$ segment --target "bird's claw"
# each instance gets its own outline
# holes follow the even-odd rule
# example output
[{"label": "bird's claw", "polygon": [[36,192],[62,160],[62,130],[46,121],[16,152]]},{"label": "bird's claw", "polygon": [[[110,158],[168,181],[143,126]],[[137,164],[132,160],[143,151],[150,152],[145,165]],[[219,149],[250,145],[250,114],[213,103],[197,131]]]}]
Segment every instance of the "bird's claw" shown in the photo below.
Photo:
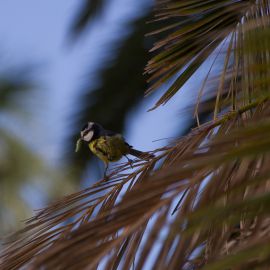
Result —
[{"label": "bird's claw", "polygon": [[130,169],[133,169],[133,165],[131,164],[133,164],[133,160],[129,159],[126,155],[125,157],[127,158],[129,166],[132,168]]}]

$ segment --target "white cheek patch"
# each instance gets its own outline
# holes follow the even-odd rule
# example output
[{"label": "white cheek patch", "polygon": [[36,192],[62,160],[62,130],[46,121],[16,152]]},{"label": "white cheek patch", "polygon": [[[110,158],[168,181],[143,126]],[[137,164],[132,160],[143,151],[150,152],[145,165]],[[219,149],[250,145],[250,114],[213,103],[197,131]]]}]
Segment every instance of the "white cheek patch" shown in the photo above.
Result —
[{"label": "white cheek patch", "polygon": [[82,138],[86,141],[90,141],[92,138],[94,134],[94,132],[92,131],[90,131]]}]

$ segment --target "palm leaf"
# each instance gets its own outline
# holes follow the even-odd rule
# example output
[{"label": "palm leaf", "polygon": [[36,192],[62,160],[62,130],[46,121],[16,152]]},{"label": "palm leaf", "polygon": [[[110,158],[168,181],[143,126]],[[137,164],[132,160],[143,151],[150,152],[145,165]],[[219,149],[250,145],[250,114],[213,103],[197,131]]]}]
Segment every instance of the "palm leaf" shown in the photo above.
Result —
[{"label": "palm leaf", "polygon": [[98,14],[102,12],[105,7],[106,0],[84,0],[76,17],[72,25],[70,30],[72,35],[76,35],[82,32],[86,27]]},{"label": "palm leaf", "polygon": [[[26,74],[22,76],[22,71],[12,72],[16,74],[11,75],[3,74],[1,74],[0,79],[0,109],[1,111],[10,110],[11,108],[15,108],[15,99],[19,97],[24,95],[25,93],[30,91],[34,89],[34,84],[29,78],[29,76],[25,76]],[[20,74],[19,76],[17,75]]]},{"label": "palm leaf", "polygon": [[64,190],[59,184],[62,177],[57,173],[55,169],[48,165],[42,157],[32,149],[34,147],[28,144],[22,135],[27,131],[22,128],[27,129],[27,120],[33,120],[33,106],[29,106],[28,102],[37,92],[37,84],[33,81],[32,76],[33,67],[26,67],[13,70],[5,70],[0,76],[0,110],[1,114],[0,125],[0,143],[1,147],[0,160],[0,206],[0,232],[1,234],[13,231],[22,225],[19,221],[27,217],[31,216],[31,207],[25,195],[25,190],[32,186],[34,190],[38,190],[38,186],[46,179],[46,184],[42,183],[43,199],[46,197],[50,200],[60,194],[64,194],[71,189],[71,184],[69,178],[65,177],[66,184]]},{"label": "palm leaf", "polygon": [[[50,207],[43,210],[36,216],[28,222],[28,226],[23,231],[23,235],[16,242],[9,246],[4,254],[4,269],[16,268],[30,262],[35,268],[42,267],[52,268],[61,266],[61,269],[79,269],[87,266],[91,268],[100,263],[106,254],[112,257],[116,264],[126,259],[127,253],[132,258],[127,265],[126,270],[131,266],[139,247],[149,250],[149,246],[144,246],[141,242],[143,237],[156,237],[155,241],[159,240],[161,228],[168,228],[172,236],[168,235],[163,246],[167,251],[173,247],[175,238],[179,233],[183,237],[178,244],[175,253],[185,250],[185,257],[173,256],[174,260],[169,260],[162,257],[170,255],[161,249],[162,260],[158,262],[161,268],[175,269],[176,265],[184,267],[196,249],[202,247],[211,228],[219,231],[226,228],[227,236],[235,224],[254,219],[259,213],[263,215],[268,212],[258,210],[267,205],[269,198],[268,190],[257,191],[257,203],[249,202],[253,199],[248,196],[243,200],[243,194],[255,188],[259,178],[261,183],[267,184],[270,173],[265,161],[260,164],[261,170],[258,165],[262,159],[267,159],[270,147],[269,133],[270,129],[269,123],[270,112],[268,108],[269,102],[262,102],[251,120],[246,119],[244,115],[250,107],[226,118],[221,122],[214,122],[193,132],[190,136],[182,139],[169,148],[159,150],[163,152],[153,160],[148,162],[137,161],[135,165],[137,169],[133,174],[123,175],[127,165],[117,168],[108,182],[102,181],[83,191],[67,197]],[[187,189],[189,190],[175,216],[171,219],[168,210],[172,208],[179,194]],[[158,160],[164,160],[161,168],[154,175],[148,176],[151,169]],[[151,228],[156,228],[151,234],[145,233],[150,220],[154,216],[157,223],[151,224]],[[228,177],[220,177],[225,174],[229,174],[230,185],[224,195]],[[223,135],[223,131],[230,126],[232,130],[229,135]],[[118,202],[123,190],[127,190],[122,200]],[[245,168],[249,168],[248,173],[240,174]],[[219,130],[216,135],[212,131],[218,126]],[[209,143],[204,142],[207,133],[209,137]],[[214,238],[218,242],[211,245],[220,245],[220,239]],[[228,203],[223,205],[223,195]],[[217,179],[225,180],[217,185]],[[198,190],[204,186],[201,196]],[[108,261],[107,266],[110,270],[111,265]],[[209,205],[217,207],[208,209]],[[259,142],[252,144],[253,139]],[[239,144],[236,151],[235,143]],[[232,167],[239,169],[227,170]],[[246,214],[243,220],[243,210]],[[244,186],[243,181],[248,181]],[[239,206],[235,205],[239,200]],[[235,120],[230,122],[231,117]],[[151,243],[155,244],[152,238]],[[239,132],[239,122],[241,127]],[[77,261],[79,255],[81,259]]]},{"label": "palm leaf", "polygon": [[[168,25],[163,29],[161,29],[157,32],[168,32],[167,36],[156,43],[152,50],[158,53],[149,61],[145,72],[151,75],[149,79],[152,84],[146,93],[147,94],[152,92],[169,79],[173,78],[173,82],[164,95],[159,99],[154,108],[166,103],[185,83],[194,73],[226,38],[233,36],[242,39],[241,31],[249,22],[253,18],[259,19],[267,16],[266,13],[260,13],[261,8],[266,10],[268,3],[264,1],[245,0],[241,1],[234,1],[230,0],[224,1],[192,1],[162,1],[156,14],[157,20],[162,20],[167,21]],[[233,42],[233,49],[227,44],[227,54],[231,51],[235,52],[240,46],[238,42]],[[179,23],[171,22],[170,18],[178,18]],[[236,65],[238,54],[234,53],[234,65]],[[225,66],[223,73],[228,73],[232,71]]]}]

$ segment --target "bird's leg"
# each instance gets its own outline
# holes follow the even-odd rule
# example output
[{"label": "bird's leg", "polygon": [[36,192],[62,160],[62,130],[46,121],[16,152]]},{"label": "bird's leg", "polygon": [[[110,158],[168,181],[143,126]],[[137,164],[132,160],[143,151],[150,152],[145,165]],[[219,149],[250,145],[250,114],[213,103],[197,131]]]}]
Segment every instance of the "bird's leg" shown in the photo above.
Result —
[{"label": "bird's leg", "polygon": [[104,179],[107,179],[108,178],[106,174],[108,169],[109,163],[106,162],[105,165],[104,176],[103,174]]},{"label": "bird's leg", "polygon": [[129,158],[128,157],[126,154],[125,156],[128,161],[129,166],[133,169],[132,162],[133,164],[133,160]]}]

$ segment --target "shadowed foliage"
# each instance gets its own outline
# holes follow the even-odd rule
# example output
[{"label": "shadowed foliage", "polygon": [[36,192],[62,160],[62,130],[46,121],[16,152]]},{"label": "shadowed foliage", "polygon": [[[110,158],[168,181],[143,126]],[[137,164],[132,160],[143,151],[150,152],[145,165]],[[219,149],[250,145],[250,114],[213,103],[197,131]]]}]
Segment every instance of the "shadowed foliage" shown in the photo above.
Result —
[{"label": "shadowed foliage", "polygon": [[[123,269],[196,269],[211,270],[268,269],[270,261],[269,205],[270,201],[270,108],[269,54],[270,46],[269,31],[270,17],[270,2],[265,0],[249,1],[222,1],[177,0],[173,1],[158,1],[157,10],[157,17],[165,20],[174,17],[180,17],[177,31],[157,43],[160,50],[147,67],[147,71],[162,77],[152,86],[153,90],[166,79],[172,76],[175,70],[183,69],[173,85],[157,104],[162,104],[168,100],[213,52],[222,64],[222,69],[210,64],[209,70],[215,71],[214,76],[209,72],[199,92],[198,105],[195,111],[199,125],[186,136],[173,141],[166,147],[153,151],[155,157],[148,161],[135,160],[133,172],[128,171],[129,163],[121,164],[114,168],[109,177],[84,190],[66,197],[40,211],[28,221],[24,229],[8,239],[6,247],[1,256],[1,268],[6,269],[17,269],[22,266],[31,269]],[[205,101],[210,93],[215,101],[212,112],[214,119],[201,125],[198,116],[199,106],[208,107]],[[209,88],[207,81],[216,86]],[[171,29],[170,22],[166,29]]]},{"label": "shadowed foliage", "polygon": [[74,35],[80,34],[93,19],[103,11],[105,4],[108,1],[104,0],[83,0],[79,11],[71,27],[71,34]]},{"label": "shadowed foliage", "polygon": [[[0,119],[0,144],[1,148],[0,161],[0,195],[1,206],[0,209],[0,217],[1,233],[10,231],[10,227],[14,225],[14,220],[17,218],[25,218],[26,213],[30,216],[30,210],[26,204],[21,203],[21,198],[18,193],[18,183],[20,179],[28,177],[30,164],[36,163],[38,171],[39,165],[37,160],[21,139],[15,136],[12,136],[8,130],[8,122],[3,120],[3,116]],[[1,74],[0,81],[0,109],[1,115],[7,115],[9,117],[9,121],[14,121],[14,119],[10,113],[16,112],[20,117],[25,114],[25,110],[20,107],[16,101],[16,96],[22,96],[30,92],[33,86],[29,79],[23,76],[12,76],[5,74]],[[34,172],[29,173],[33,176]]]},{"label": "shadowed foliage", "polygon": [[7,76],[2,75],[0,78],[0,108],[2,111],[14,106],[14,100],[16,95],[20,94],[24,94],[25,92],[29,92],[33,87],[34,86],[30,83],[29,79],[21,77],[18,78],[17,76],[15,77],[7,78]]},{"label": "shadowed foliage", "polygon": [[0,234],[10,232],[19,227],[20,221],[31,215],[31,207],[25,198],[23,192],[28,186],[33,185],[37,187],[39,183],[38,179],[47,181],[47,185],[43,184],[44,198],[47,196],[51,199],[58,193],[63,194],[67,191],[72,190],[68,178],[65,178],[66,186],[64,189],[57,186],[61,180],[62,176],[58,175],[55,170],[50,167],[40,155],[36,153],[30,145],[26,143],[25,138],[21,135],[26,131],[20,129],[30,120],[34,119],[31,108],[27,103],[29,97],[36,91],[35,84],[31,78],[31,69],[25,68],[23,69],[6,72],[0,76],[0,149],[1,147],[0,156]]}]

